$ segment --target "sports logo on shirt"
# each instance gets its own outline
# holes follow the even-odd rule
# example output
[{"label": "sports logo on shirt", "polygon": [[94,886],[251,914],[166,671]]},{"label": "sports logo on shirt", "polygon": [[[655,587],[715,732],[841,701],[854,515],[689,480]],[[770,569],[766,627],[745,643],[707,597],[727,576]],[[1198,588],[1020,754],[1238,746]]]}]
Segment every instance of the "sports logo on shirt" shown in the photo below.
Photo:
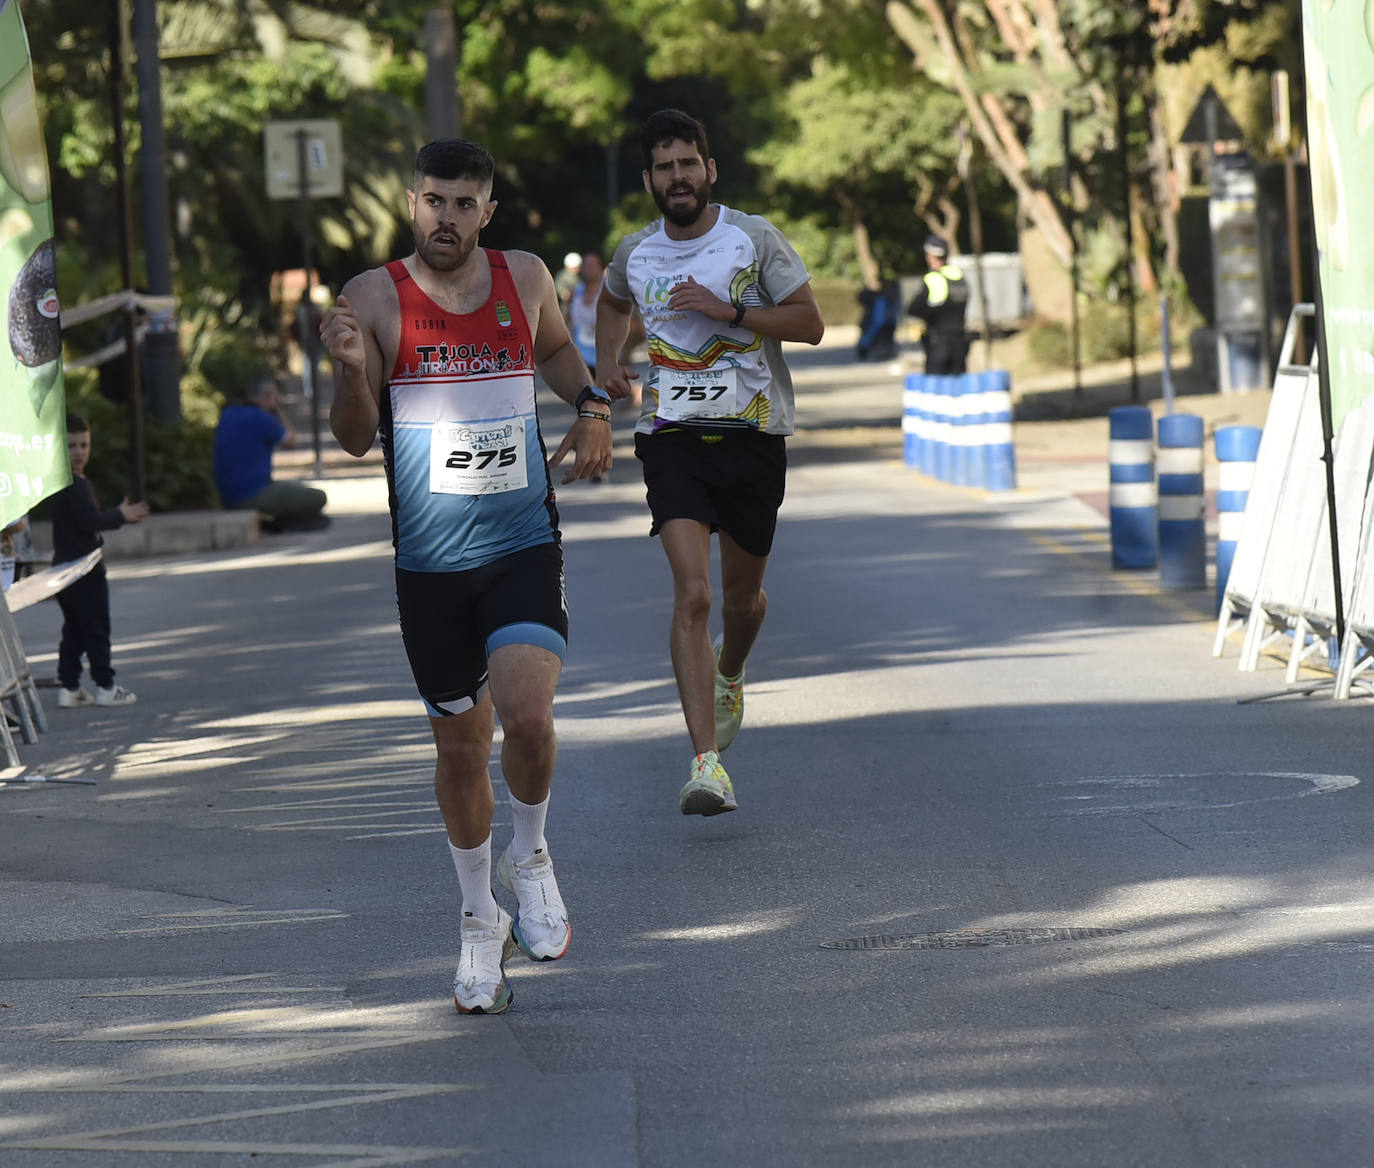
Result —
[{"label": "sports logo on shirt", "polygon": [[530,369],[527,348],[522,343],[514,357],[508,346],[495,350],[487,342],[480,345],[444,343],[437,345],[417,345],[413,348],[418,362],[413,370],[408,361],[404,371],[406,376],[429,376],[449,374],[466,374],[500,372]]},{"label": "sports logo on shirt", "polygon": [[508,304],[503,300],[497,300],[494,305],[496,317],[499,324],[504,327],[510,325],[512,321],[512,317]]}]

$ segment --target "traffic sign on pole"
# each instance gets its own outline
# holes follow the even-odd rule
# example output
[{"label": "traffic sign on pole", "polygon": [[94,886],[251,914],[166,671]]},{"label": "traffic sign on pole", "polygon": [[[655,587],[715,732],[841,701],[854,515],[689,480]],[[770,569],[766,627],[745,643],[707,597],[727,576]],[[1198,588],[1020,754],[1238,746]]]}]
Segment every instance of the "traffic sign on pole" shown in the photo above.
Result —
[{"label": "traffic sign on pole", "polygon": [[296,199],[302,195],[302,175],[298,155],[299,135],[304,134],[306,165],[304,176],[307,193],[312,197],[337,197],[343,194],[342,142],[340,123],[334,119],[293,119],[268,121],[264,133],[266,186],[268,197],[274,199]]}]

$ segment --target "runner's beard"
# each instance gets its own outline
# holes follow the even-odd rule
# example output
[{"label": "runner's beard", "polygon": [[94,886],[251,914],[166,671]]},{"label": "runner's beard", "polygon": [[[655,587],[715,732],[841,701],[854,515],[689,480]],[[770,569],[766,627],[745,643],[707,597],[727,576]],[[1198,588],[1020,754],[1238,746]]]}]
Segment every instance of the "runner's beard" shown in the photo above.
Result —
[{"label": "runner's beard", "polygon": [[661,193],[656,187],[651,190],[656,206],[668,221],[679,227],[689,227],[695,224],[709,204],[712,189],[710,181],[705,181],[701,186],[692,188],[694,199],[688,208],[673,208],[669,202],[667,193]]},{"label": "runner's beard", "polygon": [[430,237],[423,235],[416,225],[412,223],[413,236],[416,250],[421,260],[434,271],[453,271],[460,267],[474,251],[476,244],[476,237],[469,241],[465,241],[455,232],[437,232],[433,234],[445,234],[451,236],[456,242],[456,247],[449,251],[440,251],[430,244]]}]

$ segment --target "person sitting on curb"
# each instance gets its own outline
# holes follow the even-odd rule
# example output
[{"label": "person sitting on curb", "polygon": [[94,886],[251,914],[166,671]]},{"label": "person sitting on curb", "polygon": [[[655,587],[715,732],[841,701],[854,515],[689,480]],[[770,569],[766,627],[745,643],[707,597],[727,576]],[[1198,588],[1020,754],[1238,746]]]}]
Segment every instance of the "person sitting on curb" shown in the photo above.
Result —
[{"label": "person sitting on curb", "polygon": [[255,380],[243,404],[231,404],[222,411],[214,435],[214,477],[222,503],[228,509],[255,509],[263,516],[262,530],[272,532],[317,530],[329,525],[330,520],[322,514],[327,498],[325,492],[298,482],[271,479],[272,453],[275,447],[294,448],[297,443],[296,433],[285,416],[276,382],[269,376]]}]

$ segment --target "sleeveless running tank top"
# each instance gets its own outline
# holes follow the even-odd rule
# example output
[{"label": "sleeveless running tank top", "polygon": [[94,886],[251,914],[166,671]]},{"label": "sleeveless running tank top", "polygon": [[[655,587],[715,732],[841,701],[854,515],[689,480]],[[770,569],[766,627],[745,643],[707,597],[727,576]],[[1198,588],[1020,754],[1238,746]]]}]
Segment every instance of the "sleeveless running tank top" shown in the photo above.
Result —
[{"label": "sleeveless running tank top", "polygon": [[536,411],[532,337],[515,284],[501,252],[484,248],[491,269],[491,293],[475,313],[447,313],[418,286],[401,260],[385,265],[398,290],[401,325],[396,361],[382,396],[380,433],[386,465],[397,567],[411,571],[440,572],[472,569],[533,546],[558,541],[558,518]]}]

